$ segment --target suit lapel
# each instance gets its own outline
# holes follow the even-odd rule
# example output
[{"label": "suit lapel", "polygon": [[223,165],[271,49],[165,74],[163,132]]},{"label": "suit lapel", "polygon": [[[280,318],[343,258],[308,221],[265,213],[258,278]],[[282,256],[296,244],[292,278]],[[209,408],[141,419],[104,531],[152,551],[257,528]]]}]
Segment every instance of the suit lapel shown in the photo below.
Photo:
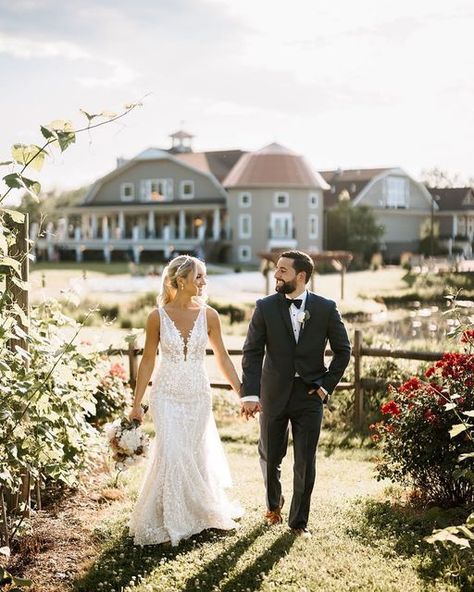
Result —
[{"label": "suit lapel", "polygon": [[284,323],[293,342],[293,343],[297,343],[296,342],[291,322],[290,315],[287,302],[286,304],[286,299],[284,295],[280,294],[279,303],[279,307],[281,316]]},{"label": "suit lapel", "polygon": [[313,299],[312,301],[313,296],[311,292],[307,291],[307,295],[305,303],[305,308],[304,310],[309,312],[310,316],[301,326],[299,334],[298,343],[300,343],[307,328],[308,324],[312,321],[313,317]]}]

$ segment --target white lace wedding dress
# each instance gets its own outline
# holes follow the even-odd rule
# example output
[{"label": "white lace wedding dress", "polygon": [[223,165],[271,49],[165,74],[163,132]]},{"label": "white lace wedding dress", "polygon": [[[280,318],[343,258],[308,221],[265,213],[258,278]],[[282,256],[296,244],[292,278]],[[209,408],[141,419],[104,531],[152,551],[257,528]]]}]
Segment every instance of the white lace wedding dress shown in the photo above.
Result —
[{"label": "white lace wedding dress", "polygon": [[212,412],[211,391],[205,365],[207,338],[206,306],[202,306],[186,341],[163,308],[159,308],[160,320],[160,344],[157,369],[153,379],[149,402],[156,433],[141,490],[130,520],[130,532],[136,545],[156,544],[170,540],[173,545],[207,528],[232,529],[238,526],[234,520],[244,514],[239,505],[228,500],[223,488],[231,486],[231,477]]}]

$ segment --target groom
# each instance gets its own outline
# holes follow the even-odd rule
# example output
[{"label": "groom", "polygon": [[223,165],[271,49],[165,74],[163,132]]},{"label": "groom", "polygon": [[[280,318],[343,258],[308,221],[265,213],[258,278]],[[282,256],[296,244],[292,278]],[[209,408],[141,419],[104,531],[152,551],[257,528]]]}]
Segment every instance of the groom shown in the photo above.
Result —
[{"label": "groom", "polygon": [[[295,534],[311,537],[311,533],[307,530],[311,496],[315,479],[315,457],[323,414],[323,406],[341,378],[350,360],[351,347],[346,330],[334,302],[305,290],[313,271],[313,262],[307,254],[299,251],[286,251],[278,260],[275,275],[277,293],[257,301],[243,349],[243,376],[241,394],[241,412],[247,419],[260,410],[260,436],[258,450],[266,489],[267,509],[266,518],[269,524],[282,523],[281,511],[284,501],[280,483],[281,462],[286,453],[290,424],[292,430],[294,453],[294,489],[289,515],[289,526]],[[324,354],[328,340],[334,356],[328,368],[324,365]]]}]

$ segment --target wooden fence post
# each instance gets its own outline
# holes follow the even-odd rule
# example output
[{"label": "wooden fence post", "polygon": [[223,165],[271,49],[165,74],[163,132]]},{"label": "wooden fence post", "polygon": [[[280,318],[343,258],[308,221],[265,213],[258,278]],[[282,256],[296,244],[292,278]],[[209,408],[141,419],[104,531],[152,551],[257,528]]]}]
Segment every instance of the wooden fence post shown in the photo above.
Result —
[{"label": "wooden fence post", "polygon": [[360,330],[355,330],[354,335],[353,351],[354,359],[354,426],[359,429],[362,427],[365,417],[363,392],[361,382],[362,336]]},{"label": "wooden fence post", "polygon": [[135,342],[130,342],[128,347],[129,367],[129,381],[131,389],[134,390],[136,384],[136,380],[138,371],[138,364],[137,355],[135,349]]}]

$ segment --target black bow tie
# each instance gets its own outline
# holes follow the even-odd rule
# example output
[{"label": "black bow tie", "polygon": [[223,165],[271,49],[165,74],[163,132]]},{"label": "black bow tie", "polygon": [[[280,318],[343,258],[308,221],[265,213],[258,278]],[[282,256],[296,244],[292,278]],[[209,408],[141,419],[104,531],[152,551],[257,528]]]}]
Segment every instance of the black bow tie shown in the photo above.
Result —
[{"label": "black bow tie", "polygon": [[298,309],[300,308],[303,301],[302,299],[294,299],[286,298],[286,301],[289,308],[293,303]]}]

